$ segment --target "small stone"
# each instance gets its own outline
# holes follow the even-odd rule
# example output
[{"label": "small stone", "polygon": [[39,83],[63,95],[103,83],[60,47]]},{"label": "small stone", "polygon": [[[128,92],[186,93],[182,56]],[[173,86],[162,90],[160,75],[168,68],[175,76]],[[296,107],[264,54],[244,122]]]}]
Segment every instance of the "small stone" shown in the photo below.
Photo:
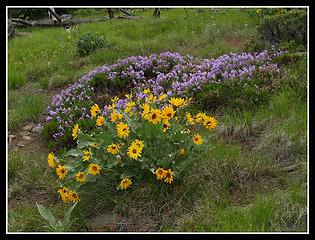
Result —
[{"label": "small stone", "polygon": [[24,131],[28,131],[32,129],[33,127],[34,126],[30,124],[28,125],[27,125],[22,128]]},{"label": "small stone", "polygon": [[23,131],[19,133],[21,136],[26,136],[30,134],[30,132],[28,131]]},{"label": "small stone", "polygon": [[88,219],[87,223],[92,230],[95,231],[114,231],[118,228],[121,217],[118,215],[114,213],[104,213],[96,216],[91,219]]},{"label": "small stone", "polygon": [[31,140],[31,137],[27,136],[23,136],[22,139],[27,141]]},{"label": "small stone", "polygon": [[41,131],[37,128],[39,127],[34,127],[32,130],[32,132],[37,133],[39,133]]},{"label": "small stone", "polygon": [[26,145],[22,142],[21,142],[17,144],[17,146],[22,147],[24,147]]},{"label": "small stone", "polygon": [[16,137],[13,135],[8,135],[9,141],[10,142]]}]

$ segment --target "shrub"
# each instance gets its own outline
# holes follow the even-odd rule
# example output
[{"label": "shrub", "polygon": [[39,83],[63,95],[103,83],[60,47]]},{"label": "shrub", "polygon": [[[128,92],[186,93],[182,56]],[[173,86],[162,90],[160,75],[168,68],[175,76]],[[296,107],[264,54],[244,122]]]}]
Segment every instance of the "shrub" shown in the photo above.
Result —
[{"label": "shrub", "polygon": [[[51,119],[56,119],[58,127],[53,128],[58,131],[51,135],[46,133],[47,141],[53,139],[56,144],[69,141],[73,145],[72,139],[64,139],[71,133],[71,129],[75,124],[80,122],[81,131],[91,129],[95,124],[91,119],[90,109],[94,103],[100,104],[100,112],[105,116],[109,112],[108,108],[112,103],[109,98],[117,95],[120,99],[115,103],[117,109],[125,109],[126,103],[125,94],[133,93],[136,99],[142,99],[144,95],[143,90],[149,88],[157,99],[165,94],[174,97],[190,98],[202,107],[206,107],[210,104],[215,107],[221,104],[228,105],[235,95],[225,96],[228,91],[237,91],[238,96],[242,101],[257,99],[257,103],[264,101],[269,93],[276,91],[280,83],[279,79],[284,75],[276,65],[272,63],[273,59],[283,53],[279,52],[271,53],[266,51],[253,55],[244,53],[240,55],[236,54],[223,55],[216,59],[203,60],[202,65],[199,60],[188,55],[183,57],[177,53],[170,53],[152,54],[148,57],[138,56],[118,60],[116,64],[99,67],[82,78],[78,82],[54,97],[52,104],[48,107],[49,115],[47,119],[48,125],[55,123]],[[223,98],[218,99],[215,95],[209,95],[211,91],[219,91],[223,93]],[[202,91],[203,97],[197,94]],[[249,85],[245,90],[241,87]],[[250,92],[254,89],[257,93]]]},{"label": "shrub", "polygon": [[86,33],[80,35],[77,41],[76,42],[76,47],[77,53],[81,56],[86,56],[91,52],[97,49],[104,48],[108,47],[109,45],[104,35],[103,35],[99,33],[86,32]]},{"label": "shrub", "polygon": [[9,8],[8,11],[9,18],[16,18],[27,19],[36,20],[41,19],[47,16],[47,9],[45,8]]},{"label": "shrub", "polygon": [[[118,100],[117,96],[113,100],[113,104],[107,116],[100,113],[98,105],[94,104],[90,110],[96,125],[90,132],[83,132],[79,124],[74,127],[72,137],[76,139],[78,144],[76,148],[69,151],[65,154],[65,159],[56,157],[51,152],[48,157],[49,165],[54,168],[61,181],[63,189],[59,191],[64,202],[79,201],[79,190],[85,183],[99,181],[105,184],[114,184],[119,189],[127,189],[131,184],[134,186],[144,184],[156,179],[164,184],[171,184],[179,179],[183,170],[188,166],[190,162],[199,159],[210,147],[208,143],[211,134],[207,133],[202,136],[200,125],[210,132],[217,124],[215,119],[203,113],[199,113],[194,116],[184,110],[189,103],[189,99],[176,98],[165,95],[158,100],[152,93],[146,90],[143,98],[136,98],[131,95],[126,96],[128,101],[124,110],[115,108],[115,104]],[[76,161],[70,161],[68,156],[76,157]]]},{"label": "shrub", "polygon": [[296,51],[305,51],[307,43],[307,13],[306,9],[293,9],[282,14],[270,15],[266,15],[262,18],[257,27],[257,32],[255,36],[244,44],[244,49],[250,52],[259,51],[266,49],[271,49],[272,45],[283,50]]}]

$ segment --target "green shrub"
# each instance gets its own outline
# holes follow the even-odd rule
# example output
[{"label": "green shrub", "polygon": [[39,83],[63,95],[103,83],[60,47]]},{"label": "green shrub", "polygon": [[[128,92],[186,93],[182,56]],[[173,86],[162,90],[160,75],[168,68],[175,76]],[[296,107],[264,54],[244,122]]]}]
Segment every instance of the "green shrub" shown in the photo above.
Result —
[{"label": "green shrub", "polygon": [[107,48],[109,45],[104,35],[101,34],[97,32],[93,33],[91,32],[87,32],[85,33],[80,35],[78,40],[76,42],[76,49],[79,56],[86,56],[91,52],[97,49],[103,48]]},{"label": "green shrub", "polygon": [[[181,98],[165,97],[158,102],[150,92],[145,94],[145,98],[137,99],[129,96],[128,106],[124,109],[111,109],[110,117],[99,116],[99,108],[96,103],[91,109],[92,115],[97,126],[93,126],[92,130],[86,133],[82,131],[80,124],[76,124],[72,135],[77,142],[77,147],[69,151],[64,155],[65,159],[55,157],[53,153],[48,154],[48,165],[54,169],[62,182],[63,190],[59,191],[64,202],[80,201],[76,192],[80,195],[79,188],[87,183],[98,181],[115,186],[119,189],[125,189],[134,182],[134,186],[146,184],[156,179],[157,184],[162,184],[176,182],[183,176],[182,172],[191,162],[197,160],[210,150],[209,142],[212,134],[212,129],[216,127],[217,123],[215,119],[201,112],[194,116],[187,112],[185,106],[189,104],[188,100]],[[68,156],[76,157],[77,161],[69,161]]]},{"label": "green shrub", "polygon": [[272,93],[279,90],[283,87],[283,80],[282,82],[283,73],[279,72],[275,72],[270,69],[262,69],[256,71],[253,76],[249,79],[243,79],[241,80],[237,78],[224,81],[220,81],[219,83],[214,82],[208,83],[202,86],[202,90],[198,92],[197,97],[199,101],[200,107],[206,109],[211,110],[215,109],[219,107],[232,107],[230,108],[249,107],[256,106],[264,103],[268,101]]},{"label": "green shrub", "polygon": [[307,13],[306,9],[293,9],[282,14],[272,15],[268,15],[261,19],[257,27],[257,33],[243,45],[245,50],[251,52],[258,52],[267,49],[271,49],[272,45],[283,50],[296,51],[306,51],[307,39]]}]

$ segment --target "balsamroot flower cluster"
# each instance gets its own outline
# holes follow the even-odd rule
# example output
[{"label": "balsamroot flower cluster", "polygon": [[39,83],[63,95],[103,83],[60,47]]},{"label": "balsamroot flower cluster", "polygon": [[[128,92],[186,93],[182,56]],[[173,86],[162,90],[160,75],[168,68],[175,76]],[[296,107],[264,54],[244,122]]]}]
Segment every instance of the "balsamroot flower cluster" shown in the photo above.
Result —
[{"label": "balsamroot flower cluster", "polygon": [[[105,114],[100,112],[98,104],[94,104],[90,109],[94,123],[94,128],[87,132],[81,131],[80,124],[73,124],[73,138],[77,143],[77,147],[67,152],[64,159],[56,157],[51,151],[48,156],[48,165],[55,170],[59,178],[61,188],[58,191],[62,200],[67,203],[79,201],[80,188],[88,182],[94,182],[99,179],[102,183],[107,182],[116,185],[117,189],[126,189],[134,184],[139,185],[147,181],[155,179],[162,184],[172,184],[180,179],[182,173],[189,163],[198,159],[210,149],[209,141],[212,131],[217,125],[216,119],[201,112],[195,115],[188,112],[186,107],[190,104],[191,99],[177,97],[157,96],[148,88],[142,91],[143,98],[137,98],[131,94],[126,96],[127,101],[123,107],[117,109],[116,104],[119,100],[117,96],[111,99],[113,103]],[[70,162],[67,156],[74,156],[76,160]]]},{"label": "balsamroot flower cluster", "polygon": [[[279,67],[273,63],[274,58],[283,53],[280,49],[272,53],[265,51],[253,55],[250,53],[234,54],[236,53],[225,54],[215,59],[206,59],[200,60],[189,55],[183,56],[177,53],[173,53],[167,52],[159,54],[152,54],[149,56],[135,56],[117,60],[117,63],[110,66],[105,65],[96,69],[80,79],[77,83],[69,86],[69,88],[56,95],[53,99],[51,106],[48,107],[49,115],[46,119],[47,123],[44,127],[44,135],[48,140],[52,139],[56,142],[66,139],[62,142],[71,142],[72,136],[72,129],[74,124],[79,124],[82,130],[87,130],[96,125],[102,125],[103,118],[96,123],[92,119],[96,113],[95,109],[91,111],[91,107],[97,102],[97,93],[101,90],[96,87],[99,87],[105,82],[109,82],[111,86],[119,86],[118,92],[128,91],[133,94],[135,100],[142,100],[146,97],[149,97],[148,102],[155,101],[159,103],[165,98],[175,97],[188,98],[198,101],[196,97],[198,92],[208,91],[204,86],[211,84],[211,89],[216,93],[222,84],[231,83],[236,83],[237,86],[251,86],[250,92],[269,91],[273,91],[275,87],[279,84],[276,80],[282,78]],[[114,114],[113,119],[120,117],[112,112],[112,108],[123,109],[127,112],[134,110],[135,106],[130,103],[127,98],[118,97],[106,105],[97,110],[104,118],[109,117],[109,114]],[[273,86],[265,86],[266,82],[258,80],[266,78],[272,79],[267,83]],[[152,96],[145,96],[144,89],[150,89]]]}]

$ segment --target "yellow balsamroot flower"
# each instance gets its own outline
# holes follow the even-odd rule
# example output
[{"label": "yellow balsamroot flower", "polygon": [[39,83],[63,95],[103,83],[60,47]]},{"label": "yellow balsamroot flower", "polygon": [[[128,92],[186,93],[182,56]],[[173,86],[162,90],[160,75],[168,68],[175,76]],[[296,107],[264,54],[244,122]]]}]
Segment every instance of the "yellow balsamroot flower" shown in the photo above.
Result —
[{"label": "yellow balsamroot flower", "polygon": [[53,152],[52,152],[48,154],[48,163],[50,167],[54,168],[55,166],[54,156]]},{"label": "yellow balsamroot flower", "polygon": [[110,100],[114,103],[118,101],[120,99],[116,96],[115,95],[114,99],[112,99]]},{"label": "yellow balsamroot flower", "polygon": [[137,104],[133,101],[129,101],[131,102],[127,102],[126,106],[130,108],[131,108]]},{"label": "yellow balsamroot flower", "polygon": [[153,173],[156,175],[157,179],[161,179],[165,178],[165,170],[161,169],[163,168],[159,168]]},{"label": "yellow balsamroot flower", "polygon": [[183,105],[186,106],[188,106],[191,102],[192,98],[187,99],[189,98],[187,96],[185,101],[184,99]]},{"label": "yellow balsamroot flower", "polygon": [[120,186],[122,189],[126,189],[128,187],[132,184],[132,181],[130,179],[126,178],[127,179],[122,180],[120,184]]},{"label": "yellow balsamroot flower", "polygon": [[148,114],[148,119],[147,119],[148,121],[154,123],[152,124],[156,124],[161,121],[161,116],[162,118],[161,111],[158,109],[151,109],[151,111],[149,115]]},{"label": "yellow balsamroot flower", "polygon": [[166,132],[167,128],[171,126],[171,125],[168,120],[169,119],[163,119],[163,132]]},{"label": "yellow balsamroot flower", "polygon": [[217,125],[216,119],[212,117],[208,117],[208,115],[205,119],[204,117],[204,121],[203,124],[206,128],[210,130],[216,127]]},{"label": "yellow balsamroot flower", "polygon": [[195,136],[194,134],[193,142],[197,145],[204,143],[203,142],[203,141],[202,137],[198,134],[196,134]]},{"label": "yellow balsamroot flower", "polygon": [[170,185],[173,180],[173,173],[170,168],[169,170],[168,170],[165,170],[165,171],[164,175],[165,173],[165,178],[164,182],[168,182]]},{"label": "yellow balsamroot flower", "polygon": [[196,124],[194,123],[194,119],[193,119],[191,114],[190,113],[186,113],[186,118],[188,122],[192,125]]},{"label": "yellow balsamroot flower", "polygon": [[180,98],[171,97],[171,99],[169,101],[171,104],[177,107],[178,107],[184,103],[186,101],[184,99]]},{"label": "yellow balsamroot flower", "polygon": [[257,8],[256,13],[261,13],[262,9],[258,9]]},{"label": "yellow balsamroot flower", "polygon": [[130,132],[129,127],[127,124],[127,123],[120,122],[120,123],[116,125],[117,133],[118,137],[123,138],[129,137],[128,136]]},{"label": "yellow balsamroot flower", "polygon": [[100,170],[103,168],[101,168],[96,164],[90,164],[89,167],[89,171],[88,169],[89,174],[91,174],[95,175],[100,173]]},{"label": "yellow balsamroot flower", "polygon": [[109,145],[107,149],[108,152],[114,155],[119,152],[119,149],[117,145],[115,144],[111,144],[113,145]]},{"label": "yellow balsamroot flower", "polygon": [[69,200],[73,202],[74,203],[78,201],[80,201],[80,200],[76,192],[72,190],[70,190],[69,193]]},{"label": "yellow balsamroot flower", "polygon": [[148,116],[150,112],[150,106],[146,103],[145,103],[141,105],[141,107],[143,110],[142,114],[141,115],[143,118],[147,120]]},{"label": "yellow balsamroot flower", "polygon": [[207,117],[205,113],[201,113],[199,112],[194,118],[195,122],[199,123],[201,120],[206,118]]},{"label": "yellow balsamroot flower", "polygon": [[83,150],[83,154],[84,152],[85,156],[83,156],[83,161],[88,161],[90,159],[91,155],[91,148],[88,149],[90,150]]},{"label": "yellow balsamroot flower", "polygon": [[77,138],[77,134],[79,130],[79,127],[77,123],[72,130],[72,132],[73,140]]},{"label": "yellow balsamroot flower", "polygon": [[154,94],[149,94],[151,95],[147,97],[146,100],[149,104],[157,102],[156,101],[156,96],[152,95]]},{"label": "yellow balsamroot flower", "polygon": [[131,94],[129,95],[127,94],[125,95],[128,100],[132,100],[131,99],[133,95]]},{"label": "yellow balsamroot flower", "polygon": [[181,150],[178,150],[179,155],[180,154],[184,154],[185,150],[183,149],[179,149]]},{"label": "yellow balsamroot flower", "polygon": [[123,118],[123,115],[119,113],[118,113],[114,110],[111,114],[110,116],[111,120],[111,122],[115,122]]},{"label": "yellow balsamroot flower", "polygon": [[96,143],[95,141],[92,145],[93,148],[97,147],[98,145],[97,141]]},{"label": "yellow balsamroot flower", "polygon": [[141,156],[141,151],[139,147],[134,144],[131,144],[128,148],[128,149],[127,153],[130,158],[137,160],[139,156],[140,158]]},{"label": "yellow balsamroot flower", "polygon": [[57,192],[61,195],[62,200],[66,203],[70,201],[70,198],[66,187],[64,186],[63,188],[58,190]]},{"label": "yellow balsamroot flower", "polygon": [[90,111],[92,116],[95,117],[99,114],[100,110],[98,105],[96,104],[93,106],[92,106]]},{"label": "yellow balsamroot flower", "polygon": [[76,174],[76,180],[79,182],[85,182],[86,180],[86,176],[85,178],[84,172],[80,172]]},{"label": "yellow balsamroot flower", "polygon": [[136,105],[136,103],[132,101],[131,101],[127,103],[125,109],[123,110],[127,113],[131,111],[132,107]]},{"label": "yellow balsamroot flower", "polygon": [[60,177],[58,178],[62,180],[63,179],[64,179],[67,174],[66,166],[64,166],[58,165],[58,168],[56,168],[56,174]]},{"label": "yellow balsamroot flower", "polygon": [[185,133],[189,134],[191,132],[190,129],[185,128]]},{"label": "yellow balsamroot flower", "polygon": [[162,109],[162,114],[163,118],[169,120],[173,117],[176,112],[177,111],[174,111],[173,107],[169,106],[167,106]]},{"label": "yellow balsamroot flower", "polygon": [[150,93],[150,89],[148,88],[149,89],[146,89],[142,92],[146,94]]},{"label": "yellow balsamroot flower", "polygon": [[115,109],[116,105],[113,103],[112,105],[108,105],[107,108],[109,110]]},{"label": "yellow balsamroot flower", "polygon": [[96,43],[94,41],[90,41],[90,42],[92,45]]},{"label": "yellow balsamroot flower", "polygon": [[161,95],[158,99],[160,101],[162,101],[167,98],[167,94],[165,94]]},{"label": "yellow balsamroot flower", "polygon": [[96,125],[101,126],[103,125],[105,120],[103,116],[100,116],[96,121]]},{"label": "yellow balsamroot flower", "polygon": [[143,142],[145,141],[136,139],[132,142],[132,146],[133,145],[138,148],[139,148],[139,149],[141,152],[144,146]]}]

